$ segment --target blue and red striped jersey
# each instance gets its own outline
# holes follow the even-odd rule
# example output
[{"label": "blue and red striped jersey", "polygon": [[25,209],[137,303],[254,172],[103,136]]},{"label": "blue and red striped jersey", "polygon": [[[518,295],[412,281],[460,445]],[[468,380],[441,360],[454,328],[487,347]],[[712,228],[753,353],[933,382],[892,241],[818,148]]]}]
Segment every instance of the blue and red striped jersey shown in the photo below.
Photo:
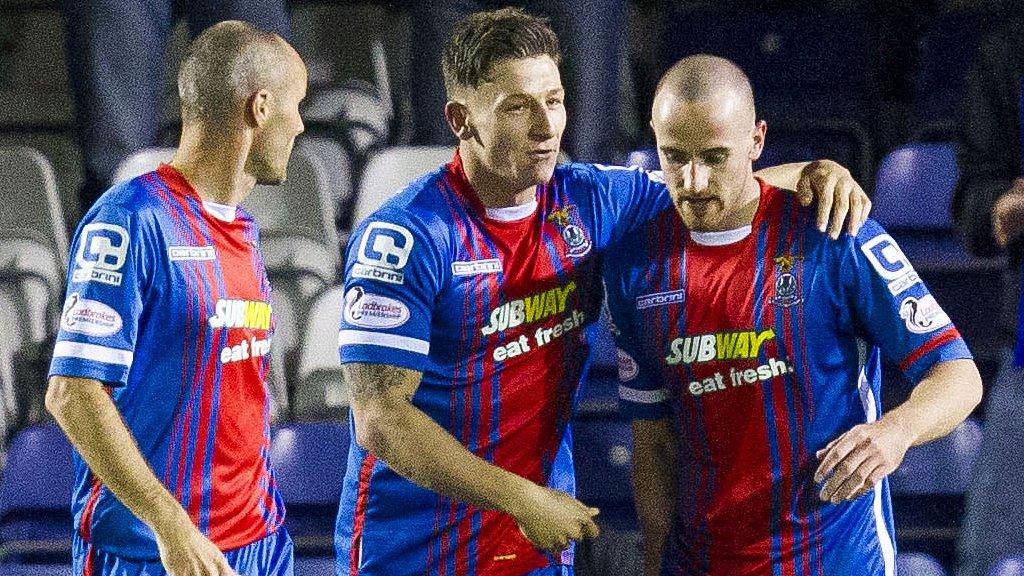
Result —
[{"label": "blue and red striped jersey", "polygon": [[620,348],[620,399],[624,413],[639,419],[669,418],[678,435],[678,503],[662,569],[664,575],[819,575],[845,573],[892,576],[895,552],[888,484],[884,480],[864,497],[836,505],[821,502],[813,476],[818,465],[815,452],[857,424],[876,421],[880,416],[880,357],[897,364],[910,381],[917,382],[936,362],[971,357],[965,343],[892,238],[870,219],[857,236],[832,241],[814,228],[814,211],[799,207],[793,195],[761,183],[761,198],[752,226],[730,232],[688,232],[674,208],[668,208],[610,251],[604,275]]},{"label": "blue and red striped jersey", "polygon": [[[422,383],[411,401],[479,457],[539,484],[574,493],[570,424],[577,388],[588,372],[589,352],[603,300],[599,263],[604,250],[669,202],[663,185],[641,171],[576,164],[558,166],[550,183],[538,187],[535,202],[510,208],[485,208],[469,183],[457,153],[453,161],[410,185],[362,223],[350,240],[345,278],[345,299],[339,336],[340,361],[389,364],[423,372]],[[478,510],[412,484],[353,441],[336,529],[339,574],[354,576],[446,575],[517,576],[539,567],[572,563],[572,551],[554,559],[534,548],[506,513]]]},{"label": "blue and red striped jersey", "polygon": [[[243,209],[204,202],[174,168],[163,164],[159,169],[112,188],[90,209],[76,230],[65,305],[49,374],[102,380],[153,472],[181,503],[199,529],[224,551],[244,546],[275,532],[284,520],[284,509],[269,463],[269,394],[265,383],[273,325],[270,288],[258,247],[260,238],[255,222]],[[152,533],[92,474],[76,452],[76,482],[71,506],[79,535],[103,551],[128,558],[151,559],[159,558]]]}]

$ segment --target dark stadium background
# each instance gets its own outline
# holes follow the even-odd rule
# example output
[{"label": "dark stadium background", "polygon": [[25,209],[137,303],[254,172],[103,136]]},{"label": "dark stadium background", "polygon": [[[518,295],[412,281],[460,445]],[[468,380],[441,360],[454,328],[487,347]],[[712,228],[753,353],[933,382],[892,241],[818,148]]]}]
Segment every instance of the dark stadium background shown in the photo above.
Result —
[{"label": "dark stadium background", "polygon": [[[700,51],[730,57],[748,72],[754,85],[759,114],[768,122],[767,151],[760,165],[820,158],[832,158],[847,166],[874,198],[874,214],[898,240],[972,347],[986,384],[996,375],[1005,341],[999,329],[1006,257],[971,255],[957,233],[948,207],[958,180],[958,126],[969,74],[983,36],[1022,13],[1017,3],[924,0],[860,1],[663,2],[647,0],[628,3],[618,108],[607,110],[601,129],[612,132],[615,151],[598,161],[656,166],[647,119],[654,82],[674,59]],[[310,91],[304,109],[307,131],[296,146],[285,194],[257,191],[249,203],[269,240],[268,263],[278,316],[271,381],[277,419],[273,451],[299,561],[296,573],[329,574],[333,525],[348,438],[345,420],[347,393],[337,374],[335,344],[339,309],[339,250],[354,222],[413,177],[446,160],[452,143],[415,141],[411,52],[419,48],[413,0],[403,3],[289,2],[293,43],[310,67]],[[57,1],[0,0],[0,319],[0,574],[65,574],[70,542],[70,448],[41,406],[45,373],[62,296],[68,237],[82,211],[76,197],[83,178],[65,48],[65,26]],[[984,404],[948,438],[911,451],[892,479],[901,573],[924,576],[955,573],[957,539],[985,422]],[[638,575],[637,535],[628,479],[630,452],[629,426],[616,415],[614,351],[604,347],[581,399],[576,434],[580,499],[602,508],[603,540],[581,547],[579,575]],[[157,148],[175,145],[178,127],[175,73],[188,34],[180,22],[167,47],[166,69],[151,72],[164,85]],[[123,164],[119,176],[137,175],[168,155],[167,149],[144,152]],[[908,395],[908,386],[891,366],[885,371],[885,406],[893,406]],[[1009,563],[992,575],[1024,574],[1024,564]],[[1022,549],[1023,534],[1006,534]]]}]

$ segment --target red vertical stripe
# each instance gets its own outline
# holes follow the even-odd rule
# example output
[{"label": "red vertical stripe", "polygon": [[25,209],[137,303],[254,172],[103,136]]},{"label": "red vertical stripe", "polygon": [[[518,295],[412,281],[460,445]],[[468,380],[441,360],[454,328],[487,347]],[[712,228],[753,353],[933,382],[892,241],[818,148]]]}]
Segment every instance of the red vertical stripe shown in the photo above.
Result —
[{"label": "red vertical stripe", "polygon": [[91,523],[93,514],[98,501],[99,496],[102,485],[98,477],[93,476],[93,481],[89,497],[82,515],[79,528],[79,532],[82,538],[88,542],[91,536]]},{"label": "red vertical stripe", "polygon": [[363,460],[360,470],[356,507],[354,513],[354,520],[350,553],[350,576],[358,576],[361,542],[365,520],[365,516],[369,493],[371,475],[376,459],[372,453],[368,453]]}]

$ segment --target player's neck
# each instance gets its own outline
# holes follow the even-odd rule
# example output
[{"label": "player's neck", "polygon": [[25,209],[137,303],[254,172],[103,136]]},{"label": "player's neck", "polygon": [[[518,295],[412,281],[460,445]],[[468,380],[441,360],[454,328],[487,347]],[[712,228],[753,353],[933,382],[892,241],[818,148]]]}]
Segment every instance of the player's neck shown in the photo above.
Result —
[{"label": "player's neck", "polygon": [[521,188],[511,183],[506,179],[490,170],[477,158],[471,154],[462,153],[461,156],[466,177],[478,196],[483,205],[488,208],[501,208],[524,205],[534,201],[536,197],[536,185],[533,184],[525,188]]},{"label": "player's neck", "polygon": [[255,184],[255,178],[245,171],[248,146],[244,134],[205,131],[199,128],[183,129],[181,141],[171,165],[178,170],[202,199],[222,205],[237,206],[250,194]]},{"label": "player's neck", "polygon": [[757,212],[760,202],[760,186],[757,180],[751,175],[748,179],[744,187],[744,192],[737,202],[736,208],[724,217],[716,228],[720,231],[735,230],[752,224]]}]

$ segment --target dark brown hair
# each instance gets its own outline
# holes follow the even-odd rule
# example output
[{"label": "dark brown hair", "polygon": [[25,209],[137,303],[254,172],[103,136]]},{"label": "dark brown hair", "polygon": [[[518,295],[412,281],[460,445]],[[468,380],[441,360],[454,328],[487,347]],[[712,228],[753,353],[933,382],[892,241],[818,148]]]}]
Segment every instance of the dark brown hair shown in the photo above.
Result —
[{"label": "dark brown hair", "polygon": [[545,18],[534,16],[521,9],[509,7],[491,11],[478,12],[470,15],[455,25],[452,35],[444,46],[442,57],[442,66],[446,89],[450,97],[457,87],[476,87],[486,80],[492,65],[505,60],[548,55],[559,65],[561,58],[558,40]]}]

